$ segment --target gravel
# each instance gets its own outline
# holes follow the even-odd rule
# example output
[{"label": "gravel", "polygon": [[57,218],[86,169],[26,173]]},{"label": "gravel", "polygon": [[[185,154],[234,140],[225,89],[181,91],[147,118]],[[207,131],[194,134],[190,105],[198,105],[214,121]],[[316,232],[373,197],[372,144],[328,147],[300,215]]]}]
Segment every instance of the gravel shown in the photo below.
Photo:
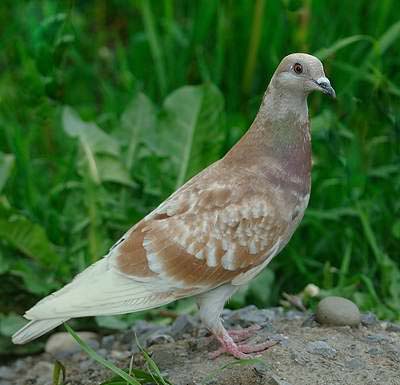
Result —
[{"label": "gravel", "polygon": [[[146,367],[143,357],[133,342],[135,332],[140,341],[145,341],[153,358],[161,370],[174,385],[197,385],[202,383],[211,373],[215,373],[208,383],[218,385],[254,385],[258,384],[273,385],[370,385],[381,384],[400,385],[400,333],[388,330],[389,323],[380,321],[363,323],[358,327],[338,326],[327,326],[316,323],[313,327],[301,327],[310,317],[310,313],[285,312],[280,308],[258,310],[254,306],[235,311],[225,311],[223,316],[226,324],[238,328],[248,326],[260,321],[264,326],[247,342],[256,344],[270,338],[280,342],[263,353],[258,362],[250,365],[236,365],[221,369],[221,367],[233,361],[232,357],[224,355],[215,360],[210,360],[207,355],[217,347],[216,343],[199,324],[198,317],[186,316],[179,316],[171,326],[162,326],[140,321],[132,329],[97,339],[97,352],[121,368],[127,368],[132,357],[134,367]],[[19,359],[7,366],[0,366],[0,385],[50,385],[55,356],[48,353]],[[77,351],[61,358],[61,362],[66,368],[66,385],[95,385],[113,376],[108,370],[91,360],[84,352]]]}]

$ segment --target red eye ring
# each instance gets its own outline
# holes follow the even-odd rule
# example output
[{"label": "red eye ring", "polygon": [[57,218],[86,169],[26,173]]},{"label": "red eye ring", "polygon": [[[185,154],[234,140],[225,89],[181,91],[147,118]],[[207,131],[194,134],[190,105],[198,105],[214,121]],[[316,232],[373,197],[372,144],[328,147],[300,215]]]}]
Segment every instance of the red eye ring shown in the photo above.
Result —
[{"label": "red eye ring", "polygon": [[301,74],[303,72],[303,68],[301,64],[299,63],[295,63],[293,67],[294,72],[297,74]]}]

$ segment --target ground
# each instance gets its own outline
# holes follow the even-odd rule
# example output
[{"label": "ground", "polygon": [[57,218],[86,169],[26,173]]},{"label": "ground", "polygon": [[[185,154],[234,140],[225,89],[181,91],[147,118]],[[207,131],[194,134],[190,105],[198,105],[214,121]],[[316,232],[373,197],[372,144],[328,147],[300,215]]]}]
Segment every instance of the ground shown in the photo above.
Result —
[{"label": "ground", "polygon": [[[137,334],[142,344],[146,346],[163,374],[175,385],[218,384],[253,385],[257,384],[286,385],[400,385],[400,326],[387,322],[379,321],[371,314],[363,314],[361,325],[355,328],[322,326],[314,321],[312,314],[293,311],[285,312],[279,308],[259,310],[252,306],[233,312],[227,310],[224,314],[225,323],[229,326],[236,328],[249,326],[259,322],[263,327],[251,340],[261,342],[269,338],[280,342],[259,356],[260,361],[247,365],[232,364],[225,369],[220,367],[236,361],[231,357],[224,355],[214,360],[208,358],[208,353],[218,346],[201,326],[196,317],[180,316],[171,327],[159,326],[141,321],[132,330],[114,335],[105,336],[94,346],[100,354],[123,368],[128,366],[131,356],[136,367],[144,365],[144,359],[134,343],[133,332]],[[52,366],[55,358],[47,352],[37,356],[20,359],[7,366],[0,367],[0,385],[41,385],[52,384],[51,376]],[[98,384],[111,377],[110,372],[94,362],[84,352],[67,353],[58,357],[67,369],[66,385],[91,385]]]}]

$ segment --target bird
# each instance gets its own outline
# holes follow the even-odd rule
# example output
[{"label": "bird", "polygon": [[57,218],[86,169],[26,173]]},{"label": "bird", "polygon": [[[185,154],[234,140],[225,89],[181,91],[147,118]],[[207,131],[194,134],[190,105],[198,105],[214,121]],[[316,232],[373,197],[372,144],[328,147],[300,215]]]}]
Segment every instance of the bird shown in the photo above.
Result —
[{"label": "bird", "polygon": [[23,315],[29,322],[12,336],[14,344],[23,344],[41,336],[72,318],[102,315],[113,315],[146,310],[161,306],[182,298],[195,296],[201,322],[221,344],[214,356],[227,352],[239,359],[247,358],[270,347],[272,341],[251,345],[242,342],[259,328],[256,324],[252,328],[227,331],[220,316],[225,304],[233,294],[260,273],[287,244],[302,219],[309,200],[311,188],[311,140],[307,98],[312,91],[319,91],[335,99],[335,92],[324,72],[320,59],[305,53],[293,53],[283,58],[273,74],[253,123],[240,140],[221,158],[190,179],[155,209],[132,227],[119,239],[106,255],[80,273],[69,283],[59,290],[41,300]]}]

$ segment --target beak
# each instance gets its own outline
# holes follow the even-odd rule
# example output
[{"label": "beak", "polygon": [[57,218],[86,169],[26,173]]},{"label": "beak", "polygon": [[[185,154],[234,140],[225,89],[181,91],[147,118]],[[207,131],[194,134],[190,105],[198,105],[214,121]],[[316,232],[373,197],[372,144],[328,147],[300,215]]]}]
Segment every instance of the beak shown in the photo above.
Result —
[{"label": "beak", "polygon": [[326,77],[322,77],[313,81],[318,85],[322,92],[333,98],[336,98],[336,94],[335,91],[331,85],[329,79],[326,78]]}]

